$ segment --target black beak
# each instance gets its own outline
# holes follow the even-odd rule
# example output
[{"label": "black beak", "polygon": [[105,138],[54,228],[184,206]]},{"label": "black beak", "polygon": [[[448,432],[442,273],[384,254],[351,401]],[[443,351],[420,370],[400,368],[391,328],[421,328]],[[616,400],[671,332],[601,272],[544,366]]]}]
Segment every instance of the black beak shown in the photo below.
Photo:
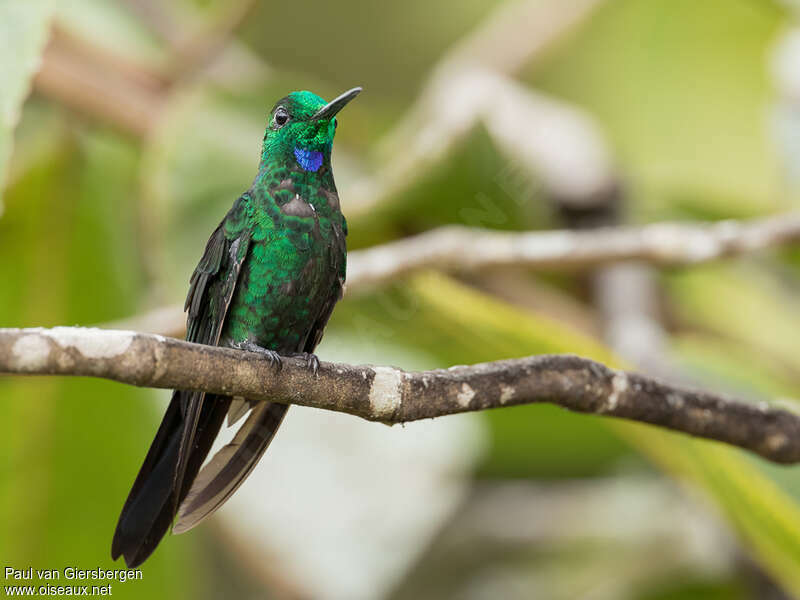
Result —
[{"label": "black beak", "polygon": [[333,100],[318,110],[311,118],[311,120],[329,119],[336,115],[342,108],[362,91],[362,87],[355,87],[343,93]]}]

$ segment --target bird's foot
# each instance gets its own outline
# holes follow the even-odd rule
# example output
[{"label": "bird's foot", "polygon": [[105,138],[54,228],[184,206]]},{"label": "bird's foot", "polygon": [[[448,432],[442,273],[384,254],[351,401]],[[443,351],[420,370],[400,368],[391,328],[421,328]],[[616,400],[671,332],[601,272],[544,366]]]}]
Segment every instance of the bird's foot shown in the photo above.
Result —
[{"label": "bird's foot", "polygon": [[296,358],[300,358],[306,362],[306,368],[310,369],[316,377],[320,364],[319,358],[315,354],[311,353],[303,352],[298,353],[293,353],[288,355],[288,357]]},{"label": "bird's foot", "polygon": [[235,345],[236,348],[250,352],[259,354],[265,357],[270,361],[270,365],[279,373],[282,369],[281,355],[277,352],[273,350],[259,346],[252,342],[246,341]]}]

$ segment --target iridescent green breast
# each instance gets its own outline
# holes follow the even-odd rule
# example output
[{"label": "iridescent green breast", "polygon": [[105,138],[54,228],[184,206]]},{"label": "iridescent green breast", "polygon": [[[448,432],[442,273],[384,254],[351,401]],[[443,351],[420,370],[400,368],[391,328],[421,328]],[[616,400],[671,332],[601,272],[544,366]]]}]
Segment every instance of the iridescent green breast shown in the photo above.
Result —
[{"label": "iridescent green breast", "polygon": [[344,240],[346,228],[334,189],[310,186],[305,175],[278,168],[271,173],[268,186],[253,189],[241,207],[250,237],[249,248],[226,319],[222,343],[239,343],[247,341],[284,353],[304,351],[315,325],[334,296],[338,299],[344,277],[346,254]]}]

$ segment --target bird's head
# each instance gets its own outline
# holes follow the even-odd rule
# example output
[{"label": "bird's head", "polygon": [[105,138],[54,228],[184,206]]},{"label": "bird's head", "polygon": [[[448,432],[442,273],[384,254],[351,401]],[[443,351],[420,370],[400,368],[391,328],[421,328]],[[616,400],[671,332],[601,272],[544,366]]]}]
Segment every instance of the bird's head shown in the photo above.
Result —
[{"label": "bird's head", "polygon": [[271,111],[262,146],[262,163],[277,160],[284,161],[288,164],[293,160],[306,171],[317,171],[324,164],[329,164],[331,152],[336,126],[336,114],[362,90],[359,86],[343,93],[328,103],[314,93],[307,91],[293,92],[277,102]]}]

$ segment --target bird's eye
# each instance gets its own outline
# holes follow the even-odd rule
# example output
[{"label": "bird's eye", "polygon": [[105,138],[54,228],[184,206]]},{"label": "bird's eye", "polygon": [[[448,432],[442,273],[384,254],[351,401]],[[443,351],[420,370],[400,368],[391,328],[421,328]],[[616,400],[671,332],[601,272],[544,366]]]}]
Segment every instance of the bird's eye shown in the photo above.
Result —
[{"label": "bird's eye", "polygon": [[283,107],[279,107],[276,111],[274,117],[274,121],[277,127],[281,127],[287,123],[290,117],[289,113]]},{"label": "bird's eye", "polygon": [[336,129],[338,126],[338,120],[336,119],[333,120],[334,125],[334,129]]}]

